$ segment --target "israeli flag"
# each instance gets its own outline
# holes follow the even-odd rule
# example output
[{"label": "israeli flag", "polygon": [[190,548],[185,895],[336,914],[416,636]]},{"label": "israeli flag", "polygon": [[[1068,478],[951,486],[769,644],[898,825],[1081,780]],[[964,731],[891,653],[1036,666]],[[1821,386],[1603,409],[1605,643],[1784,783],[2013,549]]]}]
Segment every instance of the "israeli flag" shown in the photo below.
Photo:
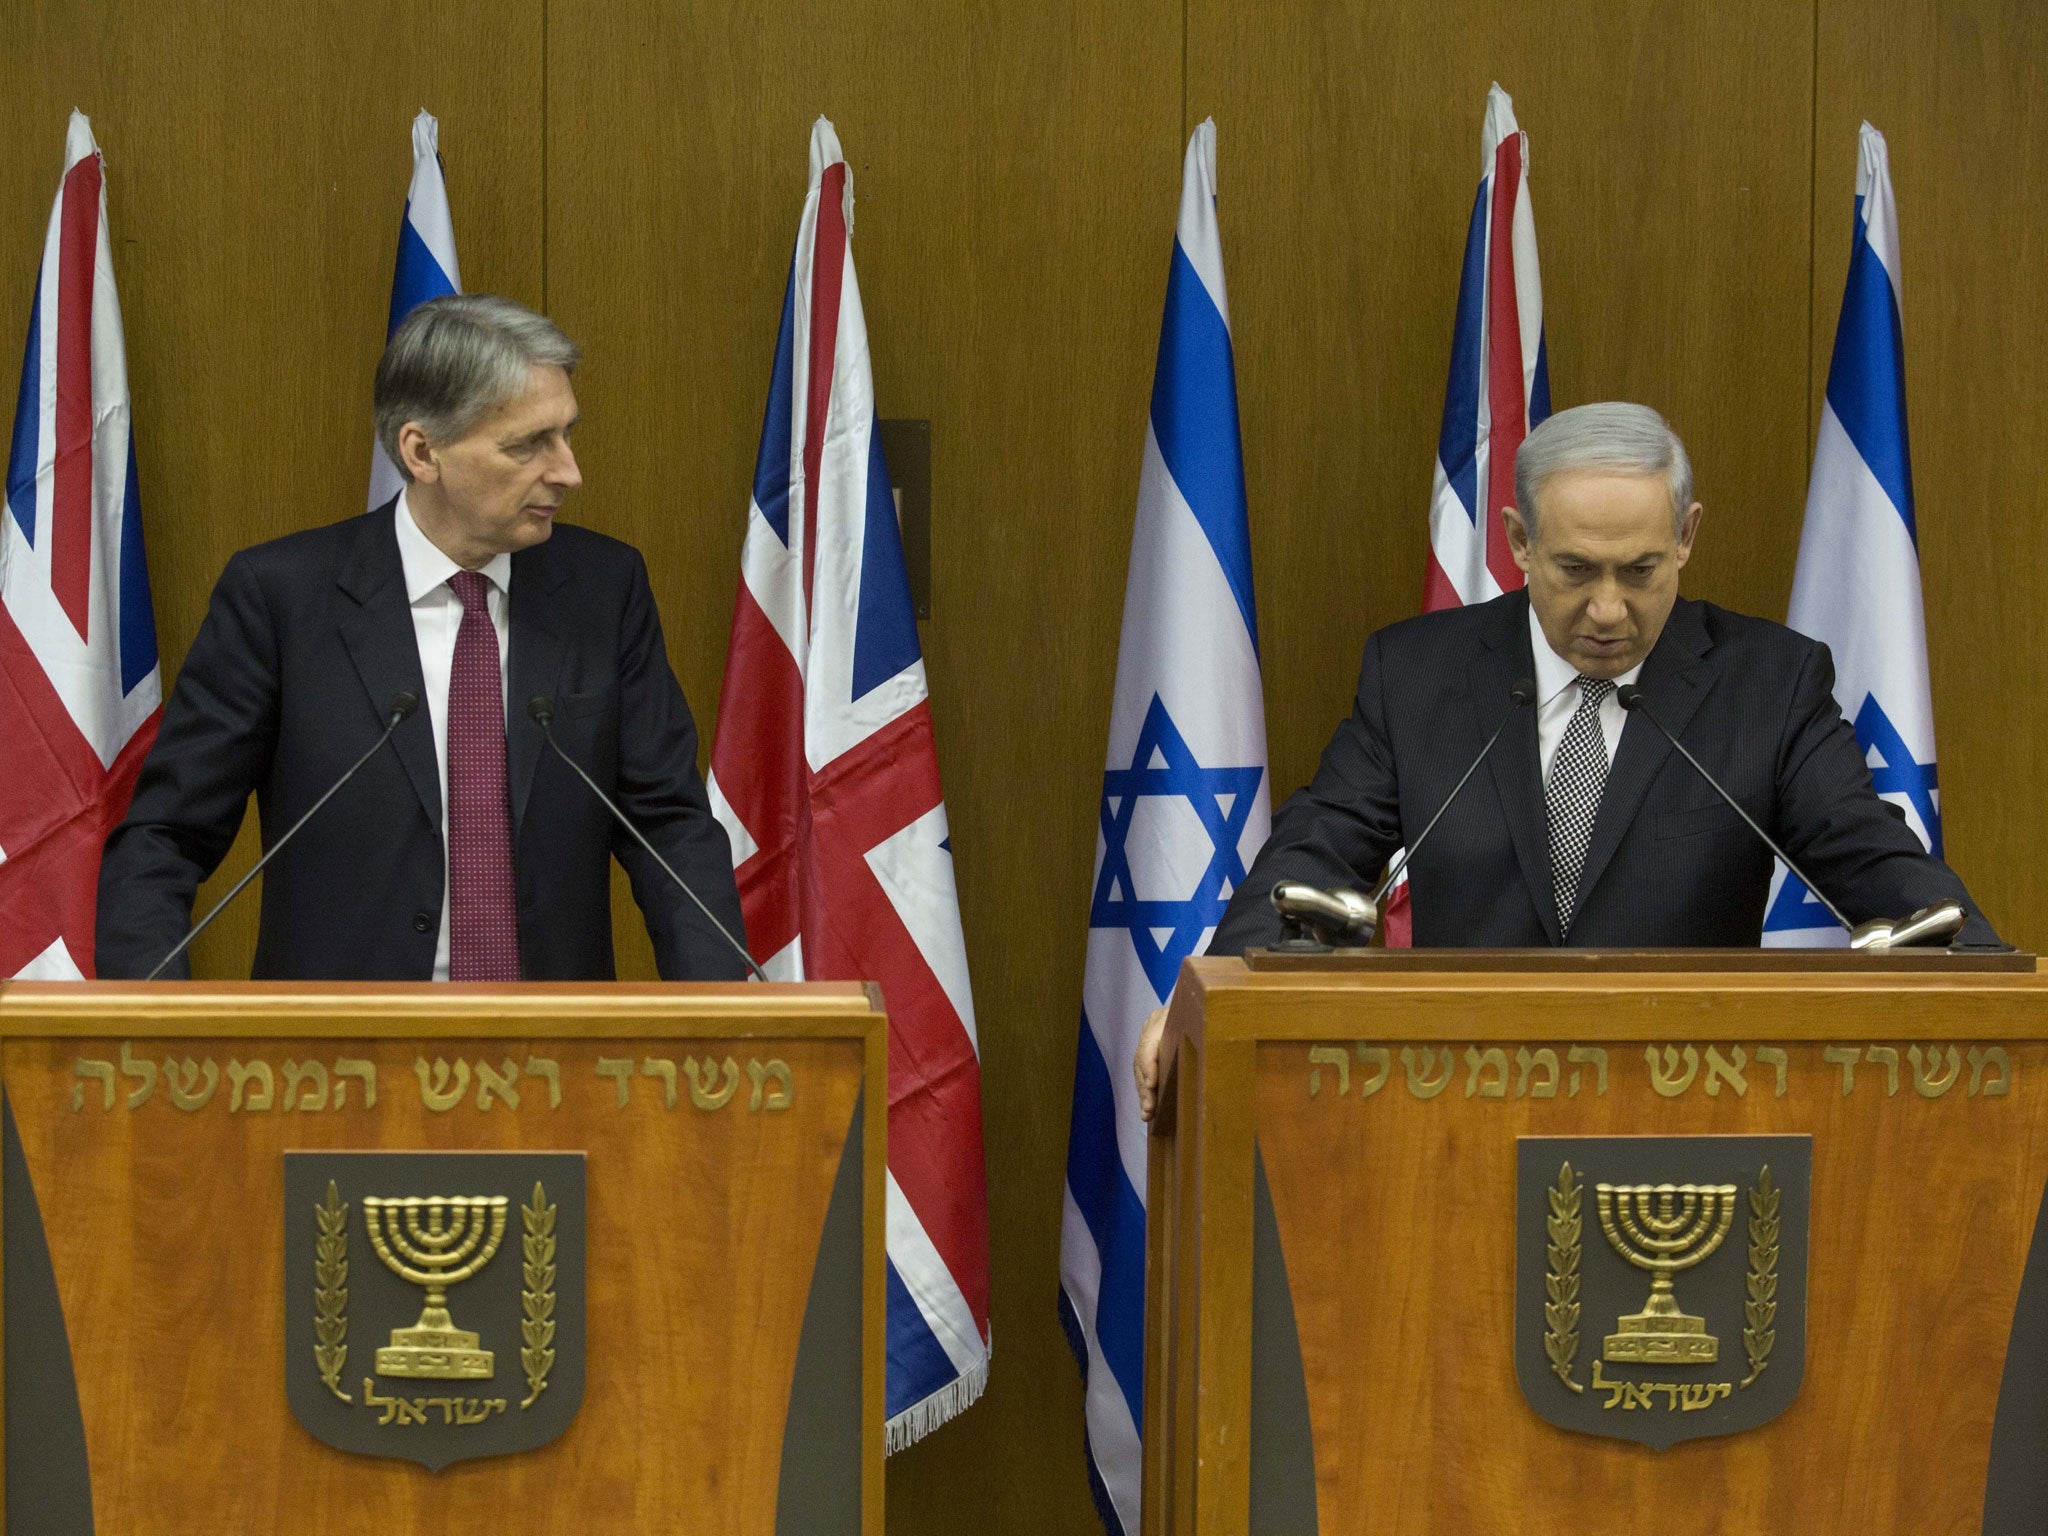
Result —
[{"label": "israeli flag", "polygon": [[[412,125],[414,169],[399,235],[387,328],[387,340],[414,308],[427,300],[462,292],[452,222],[438,149],[438,120],[422,109]],[[374,509],[397,497],[403,485],[402,477],[379,443],[374,441],[367,506]]]},{"label": "israeli flag", "polygon": [[1102,797],[1064,1203],[1060,1315],[1086,1379],[1085,1429],[1092,1491],[1108,1530],[1132,1536],[1139,1530],[1143,1371],[1147,1134],[1138,1112],[1132,1063],[1144,1019],[1170,995],[1183,960],[1201,952],[1270,829],[1265,736],[1245,489],[1216,200],[1214,120],[1197,127],[1188,148],[1143,458]]},{"label": "israeli flag", "polygon": [[[1880,795],[1898,805],[1931,853],[1942,855],[1934,724],[1927,662],[1906,418],[1897,222],[1884,137],[1867,122],[1861,126],[1854,241],[1826,390],[1788,618],[1790,626],[1830,645],[1836,669],[1835,697],[1856,731]],[[1764,945],[1845,945],[1847,936],[1801,883],[1779,866],[1764,925]]]}]

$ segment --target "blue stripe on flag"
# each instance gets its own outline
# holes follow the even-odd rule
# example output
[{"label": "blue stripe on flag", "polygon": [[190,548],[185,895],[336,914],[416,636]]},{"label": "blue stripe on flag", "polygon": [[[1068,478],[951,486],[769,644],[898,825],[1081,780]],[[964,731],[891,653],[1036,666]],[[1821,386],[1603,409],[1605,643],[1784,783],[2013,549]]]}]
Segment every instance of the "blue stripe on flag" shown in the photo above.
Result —
[{"label": "blue stripe on flag", "polygon": [[1239,606],[1256,655],[1258,640],[1231,340],[1227,326],[1176,237],[1150,409],[1153,429],[1164,463],[1210,543]]},{"label": "blue stripe on flag", "polygon": [[855,701],[921,659],[914,607],[878,421],[871,428],[859,599],[850,694]]},{"label": "blue stripe on flag", "polygon": [[886,1262],[887,1361],[885,1418],[892,1418],[948,1385],[961,1374],[931,1329],[899,1273],[893,1258]]},{"label": "blue stripe on flag", "polygon": [[411,205],[408,201],[406,215],[401,222],[387,330],[387,338],[418,305],[432,299],[454,294],[457,290],[410,221]]},{"label": "blue stripe on flag", "polygon": [[119,553],[119,586],[117,607],[123,695],[130,693],[155,668],[158,659],[152,603],[144,550],[136,454],[131,424],[128,450]]},{"label": "blue stripe on flag", "polygon": [[1826,396],[1852,443],[1900,515],[1917,548],[1917,532],[1912,500],[1903,367],[1902,328],[1891,278],[1869,240],[1861,197],[1856,204],[1855,234],[1845,294],[1831,359]]},{"label": "blue stripe on flag", "polygon": [[[1084,1459],[1090,1490],[1099,1517],[1110,1536],[1126,1536],[1126,1529],[1100,1470],[1085,1414],[1082,1423],[1084,1446]],[[1084,1375],[1089,1367],[1086,1342],[1078,1312],[1063,1288],[1056,1297],[1058,1322]]]},{"label": "blue stripe on flag", "polygon": [[1117,1139],[1115,1102],[1110,1077],[1093,1030],[1084,1012],[1080,1029],[1066,1183],[1098,1250],[1102,1268],[1094,1319],[1096,1340],[1136,1424],[1143,1423],[1143,1369],[1145,1249],[1146,1226],[1143,1203],[1125,1173]]},{"label": "blue stripe on flag", "polygon": [[[1437,457],[1455,494],[1474,523],[1479,497],[1476,481],[1476,462],[1484,296],[1485,216],[1490,179],[1482,179],[1474,205],[1463,255],[1449,371]],[[1547,401],[1548,376],[1539,372]]]},{"label": "blue stripe on flag", "polygon": [[1552,411],[1547,362],[1547,334],[1539,329],[1537,359],[1531,387],[1528,423],[1531,430],[1548,418]]},{"label": "blue stripe on flag", "polygon": [[792,422],[794,265],[786,285],[753,485],[753,498],[767,522],[786,548],[789,542],[788,513]]},{"label": "blue stripe on flag", "polygon": [[21,380],[17,398],[5,485],[6,499],[26,539],[33,546],[35,536],[37,447],[40,427],[40,310],[41,274],[39,269],[29,323]]}]

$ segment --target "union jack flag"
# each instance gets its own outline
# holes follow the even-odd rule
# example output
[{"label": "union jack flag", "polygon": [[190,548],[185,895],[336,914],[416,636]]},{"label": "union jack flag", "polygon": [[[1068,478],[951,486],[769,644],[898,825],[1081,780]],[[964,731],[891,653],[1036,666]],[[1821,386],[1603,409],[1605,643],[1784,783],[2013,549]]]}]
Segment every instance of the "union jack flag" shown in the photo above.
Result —
[{"label": "union jack flag", "polygon": [[[1514,503],[1514,459],[1521,441],[1551,413],[1536,237],[1528,183],[1528,136],[1518,128],[1511,99],[1496,83],[1489,90],[1482,134],[1482,175],[1469,223],[1460,280],[1449,372],[1433,481],[1424,612],[1490,600],[1525,584],[1507,544],[1501,509]],[[1399,948],[1412,941],[1412,917],[1404,875],[1387,905],[1386,942]]]},{"label": "union jack flag", "polygon": [[712,752],[710,800],[730,838],[749,939],[775,979],[860,979],[880,982],[889,1014],[887,1233],[888,1449],[899,1450],[973,1401],[985,1385],[990,1351],[988,1241],[977,1040],[925,675],[891,486],[881,449],[864,317],[850,248],[852,183],[833,126],[821,117],[811,132],[809,186],[784,299]]},{"label": "union jack flag", "polygon": [[5,480],[6,515],[0,517],[0,976],[74,978],[93,975],[96,886],[104,836],[126,812],[138,771],[157,733],[162,692],[144,552],[121,319],[108,236],[102,159],[85,115],[73,113],[68,126],[65,169],[47,229],[31,313]]}]

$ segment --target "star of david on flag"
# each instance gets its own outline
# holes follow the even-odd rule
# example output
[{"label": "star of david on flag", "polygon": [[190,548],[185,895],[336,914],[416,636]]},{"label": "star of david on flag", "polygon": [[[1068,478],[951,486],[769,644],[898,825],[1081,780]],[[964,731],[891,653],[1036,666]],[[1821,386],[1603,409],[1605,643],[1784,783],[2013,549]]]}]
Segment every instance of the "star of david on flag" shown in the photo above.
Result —
[{"label": "star of david on flag", "polygon": [[[1264,770],[1257,766],[1207,768],[1200,765],[1157,694],[1153,696],[1128,767],[1105,771],[1101,818],[1104,847],[1090,917],[1090,928],[1125,928],[1152,987],[1162,999],[1170,993],[1182,961],[1194,954],[1219,921],[1247,866],[1239,844],[1256,807]],[[1190,895],[1141,898],[1134,875],[1131,844],[1141,804],[1149,800],[1184,801],[1209,842],[1207,861]]]},{"label": "star of david on flag", "polygon": [[[1835,697],[1854,726],[1879,794],[1899,806],[1930,853],[1942,855],[1934,724],[1928,671],[1906,418],[1897,223],[1884,138],[1868,122],[1861,126],[1851,258],[1831,361],[1788,617],[1790,626],[1829,645],[1836,668]],[[1777,867],[1761,940],[1771,946],[1843,945],[1848,937],[1796,877]]]},{"label": "star of david on flag", "polygon": [[1270,829],[1265,738],[1248,525],[1231,340],[1216,211],[1215,124],[1204,121],[1189,142],[1144,449],[1102,795],[1063,1215],[1060,1316],[1085,1377],[1085,1432],[1090,1483],[1105,1526],[1115,1536],[1134,1536],[1139,1528],[1143,1378],[1146,1144],[1131,1067],[1143,1021],[1170,994],[1183,961],[1202,949]]}]

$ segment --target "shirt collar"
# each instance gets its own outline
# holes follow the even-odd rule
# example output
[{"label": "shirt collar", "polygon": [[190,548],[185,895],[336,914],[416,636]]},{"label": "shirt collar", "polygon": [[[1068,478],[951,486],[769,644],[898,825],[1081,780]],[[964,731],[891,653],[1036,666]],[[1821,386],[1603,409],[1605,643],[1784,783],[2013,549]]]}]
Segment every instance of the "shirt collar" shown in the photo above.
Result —
[{"label": "shirt collar", "polygon": [[[1531,603],[1528,610],[1539,709],[1548,707],[1567,689],[1575,686],[1580,675],[1575,667],[1551,648]],[[1644,664],[1640,662],[1614,680],[1617,687],[1638,682]]]},{"label": "shirt collar", "polygon": [[[420,530],[410,511],[407,493],[401,490],[395,508],[395,530],[409,604],[416,604],[463,569]],[[481,568],[481,573],[502,593],[509,593],[512,557],[502,551]]]}]

